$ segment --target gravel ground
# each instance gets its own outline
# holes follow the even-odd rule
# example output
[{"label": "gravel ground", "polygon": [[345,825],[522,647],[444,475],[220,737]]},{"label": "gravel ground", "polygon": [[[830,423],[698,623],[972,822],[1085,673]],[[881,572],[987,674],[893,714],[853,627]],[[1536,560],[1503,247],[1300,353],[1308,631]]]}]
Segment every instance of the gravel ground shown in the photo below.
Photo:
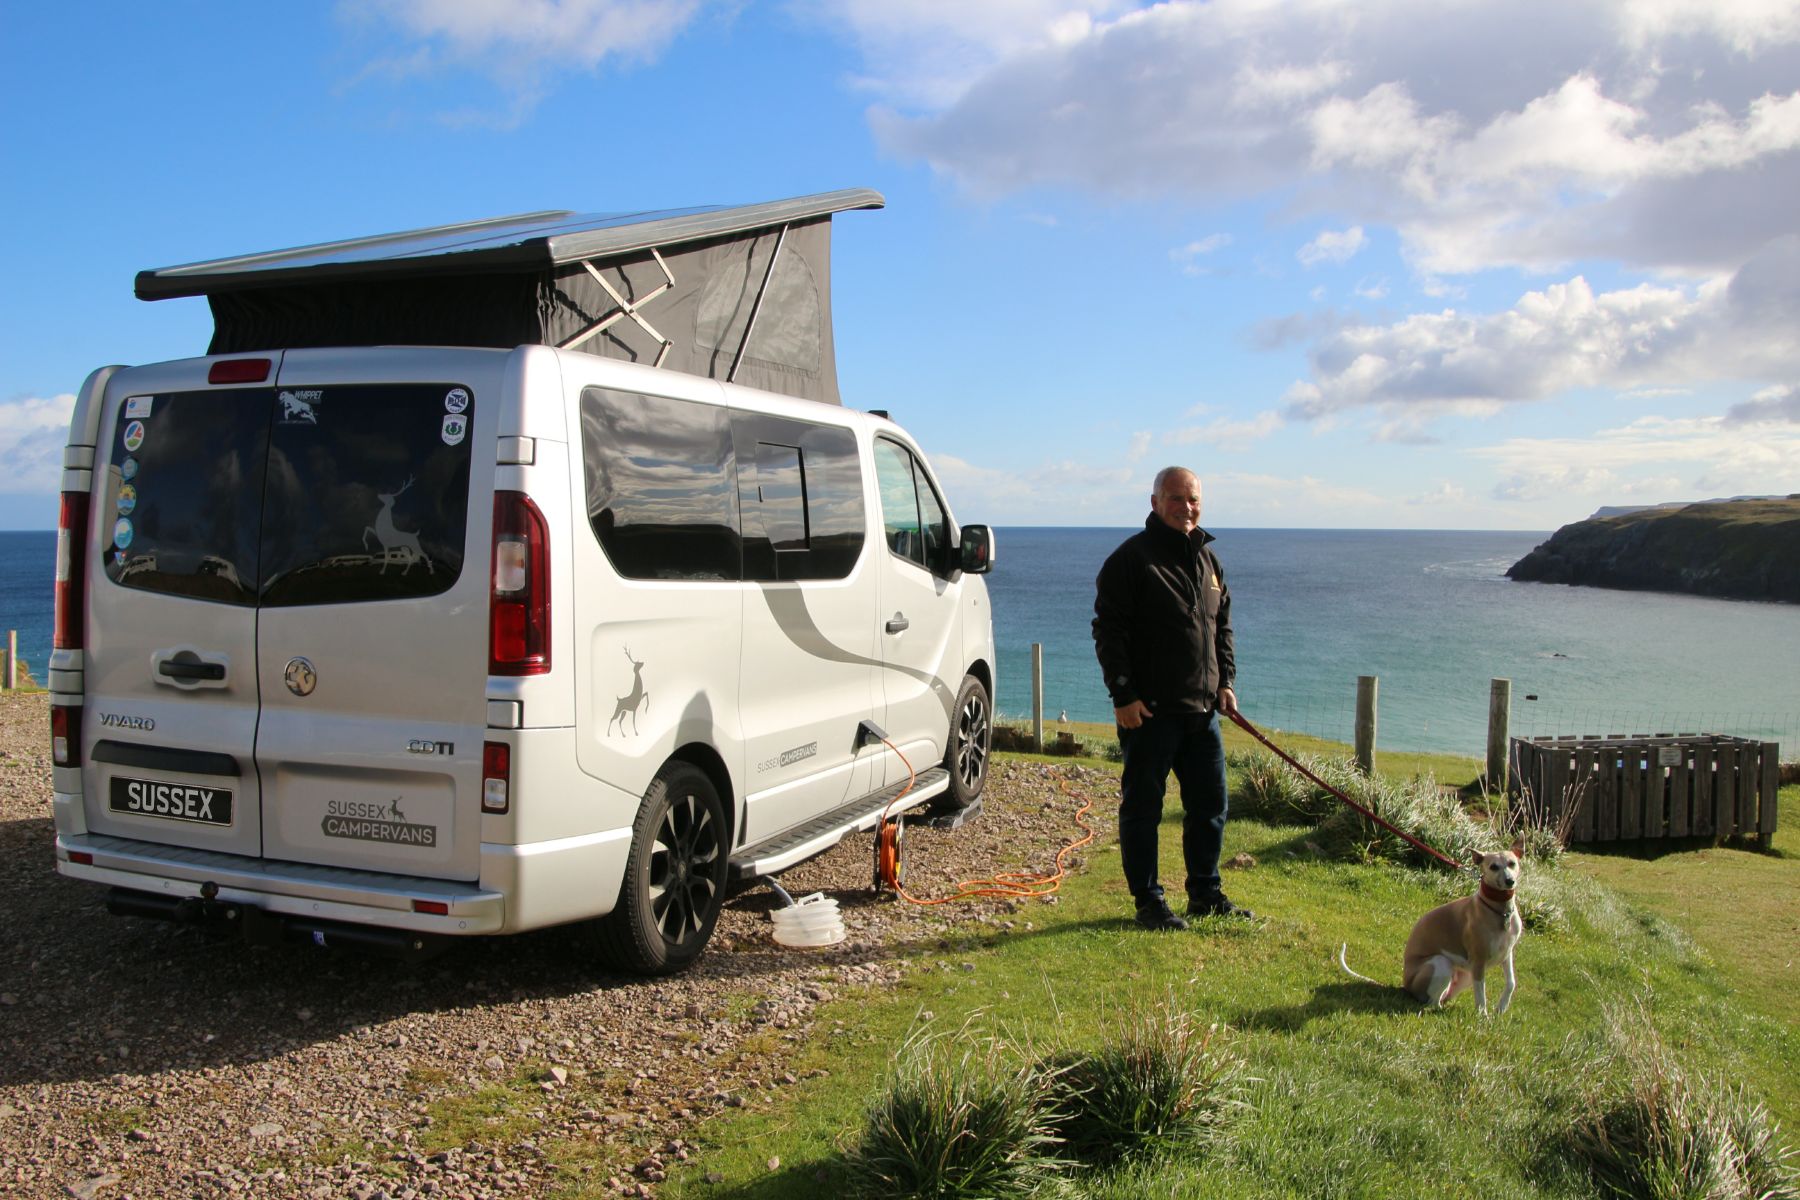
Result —
[{"label": "gravel ground", "polygon": [[[834,948],[788,951],[769,937],[769,891],[752,887],[729,898],[711,947],[691,971],[669,980],[641,981],[596,966],[580,927],[471,942],[419,967],[334,951],[221,944],[170,924],[109,916],[102,889],[54,874],[46,697],[0,696],[0,1195],[56,1197],[526,1197],[571,1184],[601,1194],[652,1195],[670,1161],[691,1158],[694,1123],[727,1107],[780,1104],[782,1089],[797,1082],[788,1059],[832,998],[893,986],[955,925],[1028,926],[1044,901],[980,900],[925,909],[871,897],[869,842],[860,837],[782,876],[794,896],[821,890],[839,899],[850,936]],[[1097,800],[1091,821],[1104,843],[1116,808],[1116,777],[1078,767],[998,762],[979,818],[951,833],[916,825],[907,834],[908,887],[926,895],[944,894],[955,880],[1010,869],[1045,870],[1070,834],[1075,805],[1057,780]]]}]

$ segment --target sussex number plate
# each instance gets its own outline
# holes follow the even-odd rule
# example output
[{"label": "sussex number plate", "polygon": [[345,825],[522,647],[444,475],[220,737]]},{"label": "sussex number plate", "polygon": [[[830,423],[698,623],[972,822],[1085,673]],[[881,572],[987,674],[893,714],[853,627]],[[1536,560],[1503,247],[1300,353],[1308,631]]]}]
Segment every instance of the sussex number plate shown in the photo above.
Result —
[{"label": "sussex number plate", "polygon": [[232,824],[232,791],[219,788],[115,776],[110,782],[109,808],[115,812],[213,825],[228,826]]}]

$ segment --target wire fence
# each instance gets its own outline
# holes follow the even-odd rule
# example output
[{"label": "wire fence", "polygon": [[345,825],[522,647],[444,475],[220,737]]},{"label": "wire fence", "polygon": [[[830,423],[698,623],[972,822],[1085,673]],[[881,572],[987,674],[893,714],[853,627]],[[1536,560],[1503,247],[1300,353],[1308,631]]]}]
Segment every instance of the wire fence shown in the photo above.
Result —
[{"label": "wire fence", "polygon": [[[1783,760],[1800,759],[1800,711],[1765,712],[1718,709],[1595,704],[1548,705],[1513,694],[1509,717],[1509,737],[1717,734],[1779,743]],[[1486,753],[1488,681],[1481,680],[1451,696],[1382,691],[1377,702],[1377,748],[1388,751],[1412,751],[1481,757]],[[1301,734],[1350,746],[1355,742],[1356,716],[1355,689],[1349,685],[1337,701],[1314,694],[1262,690],[1240,698],[1245,715],[1262,730]],[[1097,707],[1086,687],[1076,697],[1079,707],[1058,693],[1054,680],[1046,680],[1044,719],[1047,733],[1055,733],[1061,717],[1090,722],[1110,722],[1103,696]],[[1001,718],[1027,723],[1031,720],[1029,699],[1004,705]]]}]

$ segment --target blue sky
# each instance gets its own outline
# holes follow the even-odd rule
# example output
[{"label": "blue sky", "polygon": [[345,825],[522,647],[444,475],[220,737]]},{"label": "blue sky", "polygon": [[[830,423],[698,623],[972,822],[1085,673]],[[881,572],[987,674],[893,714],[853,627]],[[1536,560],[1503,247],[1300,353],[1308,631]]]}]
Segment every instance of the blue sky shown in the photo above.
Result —
[{"label": "blue sky", "polygon": [[1800,489],[1800,2],[1636,0],[1632,3],[1181,0],[1146,8],[1116,0],[361,0],[275,5],[173,0],[165,4],[9,5],[0,53],[0,214],[0,529],[53,527],[60,449],[73,394],[91,368],[201,354],[212,326],[203,300],[135,301],[138,269],[546,207],[598,212],[758,201],[862,185],[885,193],[886,210],[842,214],[834,224],[835,329],[845,402],[890,411],[925,444],[963,521],[1127,526],[1141,519],[1155,468],[1184,462],[1206,480],[1206,523],[1222,527],[1553,528],[1602,506]]}]

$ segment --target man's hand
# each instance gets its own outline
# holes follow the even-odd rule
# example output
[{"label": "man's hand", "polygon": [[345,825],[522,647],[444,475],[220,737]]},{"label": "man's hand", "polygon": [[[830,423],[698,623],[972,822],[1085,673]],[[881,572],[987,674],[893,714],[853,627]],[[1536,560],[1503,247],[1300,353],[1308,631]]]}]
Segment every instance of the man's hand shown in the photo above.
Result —
[{"label": "man's hand", "polygon": [[1116,725],[1124,729],[1137,729],[1144,721],[1153,718],[1153,713],[1143,701],[1135,700],[1129,705],[1115,708]]},{"label": "man's hand", "polygon": [[1220,689],[1217,699],[1217,707],[1219,712],[1228,717],[1236,715],[1238,711],[1238,706],[1234,690],[1230,686]]}]

